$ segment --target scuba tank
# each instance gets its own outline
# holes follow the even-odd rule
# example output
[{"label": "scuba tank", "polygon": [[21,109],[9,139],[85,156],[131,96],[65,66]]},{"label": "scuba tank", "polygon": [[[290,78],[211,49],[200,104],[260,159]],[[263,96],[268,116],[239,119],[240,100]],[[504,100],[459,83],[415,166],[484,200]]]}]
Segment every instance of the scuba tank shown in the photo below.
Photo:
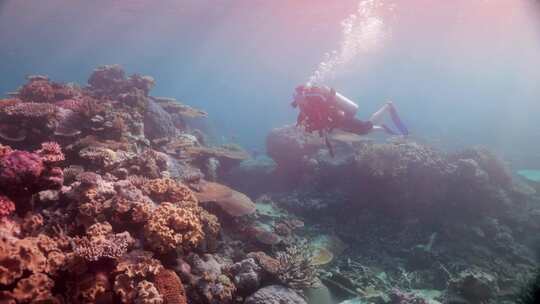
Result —
[{"label": "scuba tank", "polygon": [[331,88],[331,92],[333,95],[338,108],[342,110],[348,117],[354,117],[356,114],[359,108],[359,106],[354,102],[348,98],[332,89]]},{"label": "scuba tank", "polygon": [[351,117],[355,116],[359,108],[357,104],[348,98],[332,89],[328,87],[324,86],[302,86],[300,91],[302,96],[307,97],[318,97],[326,101],[331,101],[335,102],[337,108],[344,112],[346,116]]}]

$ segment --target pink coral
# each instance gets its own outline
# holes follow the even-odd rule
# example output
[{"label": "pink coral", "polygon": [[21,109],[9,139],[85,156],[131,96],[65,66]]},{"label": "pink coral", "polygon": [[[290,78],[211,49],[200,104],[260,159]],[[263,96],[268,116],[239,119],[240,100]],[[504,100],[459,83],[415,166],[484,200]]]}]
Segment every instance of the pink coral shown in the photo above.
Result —
[{"label": "pink coral", "polygon": [[15,204],[9,198],[5,196],[0,194],[0,218],[3,217],[8,216],[11,214],[15,211]]},{"label": "pink coral", "polygon": [[65,160],[65,157],[59,144],[55,142],[46,142],[41,144],[41,149],[35,151],[42,159],[42,161],[46,164],[52,164],[60,162]]},{"label": "pink coral", "polygon": [[38,155],[24,151],[15,151],[0,158],[0,187],[4,189],[5,192],[10,193],[16,193],[25,192],[36,185],[45,168],[42,160]]}]

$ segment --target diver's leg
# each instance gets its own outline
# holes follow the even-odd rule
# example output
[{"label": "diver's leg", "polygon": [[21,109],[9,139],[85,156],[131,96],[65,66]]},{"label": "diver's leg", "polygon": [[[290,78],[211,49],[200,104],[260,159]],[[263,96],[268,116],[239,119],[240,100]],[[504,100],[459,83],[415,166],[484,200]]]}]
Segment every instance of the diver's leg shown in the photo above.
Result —
[{"label": "diver's leg", "polygon": [[395,126],[398,128],[402,135],[408,135],[409,133],[408,129],[405,125],[400,118],[394,105],[391,102],[386,104],[390,105],[389,106],[388,110],[390,114],[392,120]]},{"label": "diver's leg", "polygon": [[408,130],[401,120],[392,102],[388,102],[383,106],[370,117],[370,121],[377,127],[376,130],[383,130],[390,134],[395,134],[394,132],[382,123],[385,113],[388,112],[394,124],[399,130],[402,135],[408,135]]},{"label": "diver's leg", "polygon": [[384,118],[384,114],[389,111],[391,104],[390,102],[389,102],[384,105],[378,110],[376,112],[372,114],[369,120],[370,121],[374,124],[372,125],[380,125],[382,122]]}]

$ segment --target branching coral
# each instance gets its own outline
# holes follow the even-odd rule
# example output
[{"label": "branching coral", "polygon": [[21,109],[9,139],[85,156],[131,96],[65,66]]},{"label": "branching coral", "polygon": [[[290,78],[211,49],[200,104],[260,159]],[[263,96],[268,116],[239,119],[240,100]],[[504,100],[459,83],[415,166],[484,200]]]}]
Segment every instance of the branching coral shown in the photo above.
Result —
[{"label": "branching coral", "polygon": [[160,253],[168,252],[176,249],[188,251],[198,246],[200,242],[204,239],[204,234],[202,224],[200,218],[200,208],[194,203],[186,203],[181,206],[166,202],[160,205],[152,214],[150,218],[144,227],[144,234],[148,244],[152,249]]},{"label": "branching coral", "polygon": [[303,289],[316,286],[317,282],[317,270],[312,261],[312,255],[311,251],[306,243],[301,243],[287,247],[286,251],[278,252],[276,257],[279,263],[279,269],[277,275],[277,277],[281,283],[293,289],[300,291]]},{"label": "branching coral", "polygon": [[131,237],[130,237],[128,232],[118,234],[114,234],[97,238],[79,238],[74,240],[74,246],[73,250],[77,256],[81,257],[88,261],[96,261],[102,258],[106,258],[117,259],[127,252],[130,242]]}]

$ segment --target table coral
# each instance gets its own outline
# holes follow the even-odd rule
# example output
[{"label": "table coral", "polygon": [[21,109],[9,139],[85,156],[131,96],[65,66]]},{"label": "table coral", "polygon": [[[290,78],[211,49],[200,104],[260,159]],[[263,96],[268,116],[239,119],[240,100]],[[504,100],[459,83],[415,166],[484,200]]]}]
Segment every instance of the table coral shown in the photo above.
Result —
[{"label": "table coral", "polygon": [[186,203],[181,206],[166,202],[160,205],[152,214],[150,218],[144,227],[144,234],[150,248],[158,252],[163,253],[176,249],[189,251],[196,247],[204,238],[203,228],[200,219],[200,207],[195,203]]}]

